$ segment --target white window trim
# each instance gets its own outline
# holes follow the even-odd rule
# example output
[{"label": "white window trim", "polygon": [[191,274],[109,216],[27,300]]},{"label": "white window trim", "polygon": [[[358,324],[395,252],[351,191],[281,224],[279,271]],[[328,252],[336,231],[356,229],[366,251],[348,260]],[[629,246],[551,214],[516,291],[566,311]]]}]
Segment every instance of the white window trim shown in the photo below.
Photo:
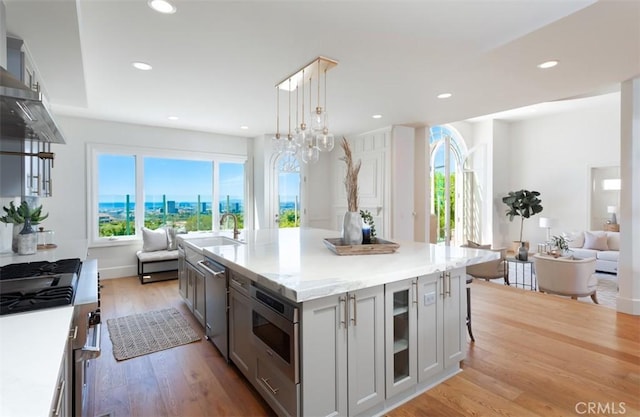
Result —
[{"label": "white window trim", "polygon": [[[144,205],[136,204],[135,219],[135,235],[104,238],[98,236],[98,166],[97,159],[99,154],[123,155],[134,156],[136,160],[136,191],[135,202],[144,201],[144,164],[141,158],[148,157],[207,161],[213,163],[212,194],[212,207],[217,207],[218,196],[214,191],[218,178],[218,167],[220,163],[240,163],[245,164],[245,217],[248,217],[246,211],[250,197],[247,193],[247,184],[248,180],[246,167],[247,157],[222,153],[196,152],[182,150],[94,143],[87,143],[86,148],[86,162],[90,176],[87,182],[87,224],[89,247],[105,247],[138,244],[141,240],[141,228],[144,224]],[[212,221],[213,230],[219,230],[217,210],[212,210],[214,217]],[[250,225],[245,218],[245,228]]]}]

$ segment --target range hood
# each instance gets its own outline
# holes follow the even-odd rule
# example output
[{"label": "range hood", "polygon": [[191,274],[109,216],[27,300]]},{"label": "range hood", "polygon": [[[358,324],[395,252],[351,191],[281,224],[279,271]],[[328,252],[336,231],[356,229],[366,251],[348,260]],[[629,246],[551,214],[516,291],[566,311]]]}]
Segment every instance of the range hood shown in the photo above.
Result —
[{"label": "range hood", "polygon": [[53,119],[45,98],[41,92],[32,90],[17,79],[4,68],[0,67],[0,138],[18,139],[22,140],[29,139],[37,141],[55,143],[65,143],[64,137]]}]

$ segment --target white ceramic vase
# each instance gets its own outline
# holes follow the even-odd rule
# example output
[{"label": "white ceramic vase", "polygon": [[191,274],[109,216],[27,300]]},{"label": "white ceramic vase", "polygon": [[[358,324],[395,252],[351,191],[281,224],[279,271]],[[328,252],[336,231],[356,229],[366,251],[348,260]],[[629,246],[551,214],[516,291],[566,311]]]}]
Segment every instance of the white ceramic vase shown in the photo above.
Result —
[{"label": "white ceramic vase", "polygon": [[363,239],[362,230],[362,219],[359,212],[353,212],[347,211],[344,216],[342,236],[344,245],[358,245],[362,244],[362,237]]}]

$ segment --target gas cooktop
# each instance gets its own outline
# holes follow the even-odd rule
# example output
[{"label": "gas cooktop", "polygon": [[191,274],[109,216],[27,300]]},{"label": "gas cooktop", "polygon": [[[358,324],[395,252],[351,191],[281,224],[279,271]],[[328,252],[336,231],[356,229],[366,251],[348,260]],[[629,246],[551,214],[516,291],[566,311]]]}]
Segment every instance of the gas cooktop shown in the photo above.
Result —
[{"label": "gas cooktop", "polygon": [[54,262],[36,262],[12,264],[0,267],[0,315],[34,310],[72,304],[82,264],[79,258],[59,260]]}]

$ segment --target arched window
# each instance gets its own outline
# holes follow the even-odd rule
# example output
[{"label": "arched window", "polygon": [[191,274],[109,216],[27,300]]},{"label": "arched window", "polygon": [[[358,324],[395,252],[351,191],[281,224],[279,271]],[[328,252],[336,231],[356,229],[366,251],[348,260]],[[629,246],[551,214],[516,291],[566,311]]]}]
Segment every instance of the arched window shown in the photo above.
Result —
[{"label": "arched window", "polygon": [[436,215],[436,225],[437,229],[436,238],[437,243],[460,245],[464,242],[463,223],[464,201],[462,197],[464,188],[463,164],[465,160],[467,151],[465,144],[460,135],[455,129],[449,126],[435,126],[430,129],[430,145],[431,213]]}]

